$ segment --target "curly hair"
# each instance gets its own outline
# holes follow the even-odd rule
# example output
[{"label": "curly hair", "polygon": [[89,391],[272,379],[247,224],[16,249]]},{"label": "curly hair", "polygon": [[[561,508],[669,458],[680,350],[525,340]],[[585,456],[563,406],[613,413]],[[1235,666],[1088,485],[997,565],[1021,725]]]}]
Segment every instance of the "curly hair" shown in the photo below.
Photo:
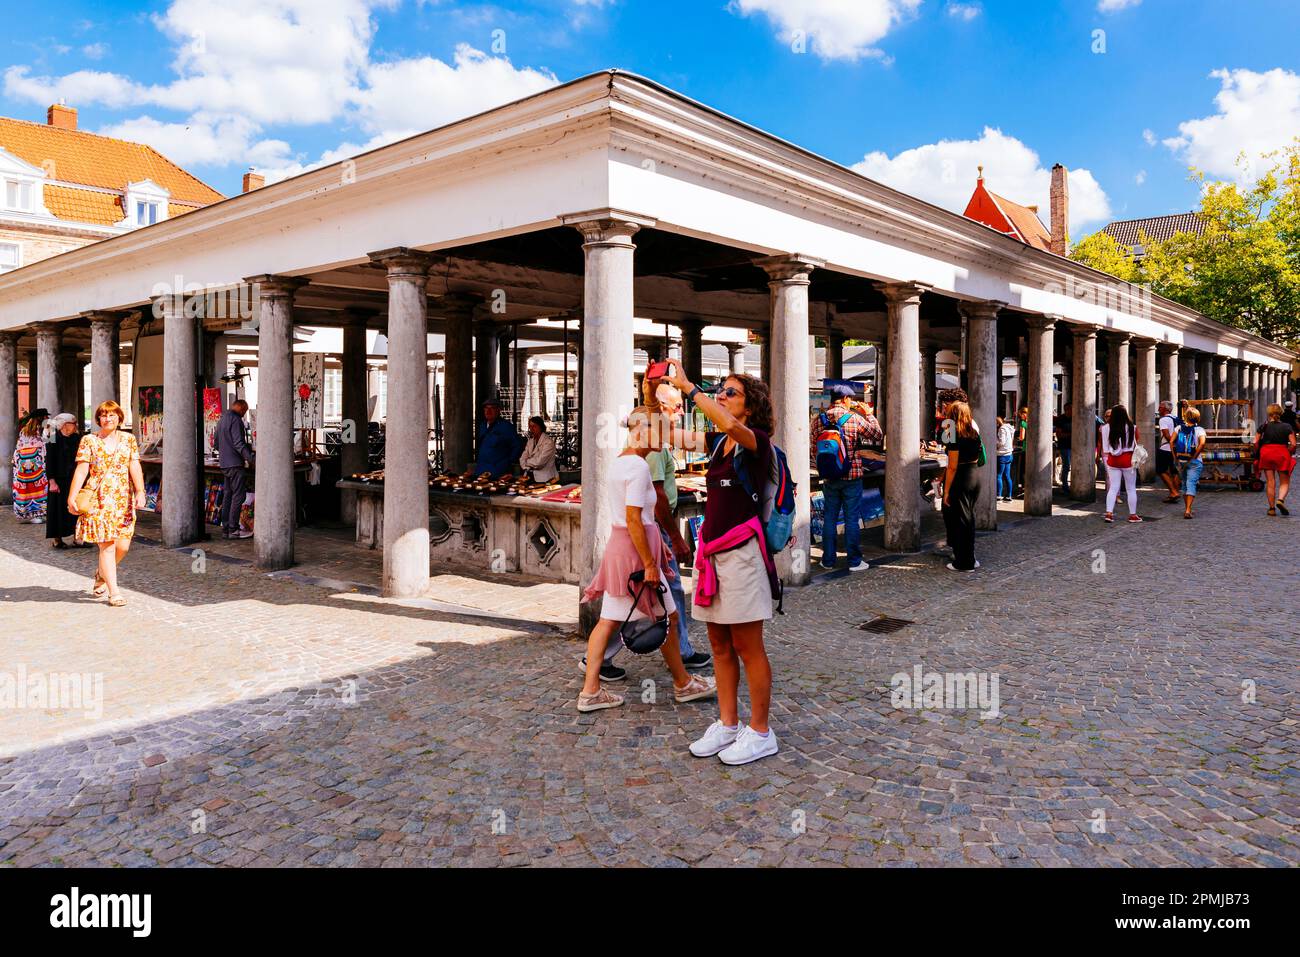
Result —
[{"label": "curly hair", "polygon": [[749,375],[736,373],[726,376],[727,380],[734,380],[740,383],[745,393],[747,416],[746,425],[751,428],[756,428],[764,432],[770,437],[775,433],[775,423],[769,388],[763,381]]}]

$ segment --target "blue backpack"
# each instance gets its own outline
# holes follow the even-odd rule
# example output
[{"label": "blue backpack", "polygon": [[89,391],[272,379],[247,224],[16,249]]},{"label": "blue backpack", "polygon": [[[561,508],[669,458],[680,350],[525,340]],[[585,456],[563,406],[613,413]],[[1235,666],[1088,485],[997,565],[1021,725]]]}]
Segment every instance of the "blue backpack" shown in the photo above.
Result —
[{"label": "blue backpack", "polygon": [[1195,454],[1198,443],[1195,427],[1182,422],[1179,427],[1174,443],[1174,453],[1191,458]]},{"label": "blue backpack", "polygon": [[[733,455],[736,473],[746,494],[759,505],[759,516],[762,521],[768,554],[774,555],[783,550],[789,542],[792,534],[797,488],[792,478],[785,453],[773,443],[768,473],[760,488],[751,478],[746,461],[753,454],[738,445]],[[713,454],[723,447],[726,436],[720,435],[715,442]]]},{"label": "blue backpack", "polygon": [[819,418],[819,430],[815,438],[816,465],[818,474],[823,480],[837,480],[847,478],[851,470],[851,463],[844,430],[844,426],[852,413],[847,411],[833,423],[827,411],[823,411]]}]

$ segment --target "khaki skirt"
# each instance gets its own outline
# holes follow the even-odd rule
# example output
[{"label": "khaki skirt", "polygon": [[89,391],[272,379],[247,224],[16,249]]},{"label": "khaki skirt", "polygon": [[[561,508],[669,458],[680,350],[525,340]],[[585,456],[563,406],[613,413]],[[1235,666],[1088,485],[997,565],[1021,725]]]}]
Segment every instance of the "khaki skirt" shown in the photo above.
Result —
[{"label": "khaki skirt", "polygon": [[708,606],[691,603],[690,612],[694,620],[722,624],[738,624],[772,619],[774,609],[766,567],[756,536],[738,547],[713,556],[718,589]]}]

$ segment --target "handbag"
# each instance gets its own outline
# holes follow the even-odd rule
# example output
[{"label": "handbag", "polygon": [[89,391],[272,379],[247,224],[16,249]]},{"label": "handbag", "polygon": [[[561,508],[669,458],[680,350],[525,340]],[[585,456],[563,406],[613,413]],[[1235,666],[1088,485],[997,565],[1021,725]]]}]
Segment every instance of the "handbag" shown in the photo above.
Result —
[{"label": "handbag", "polygon": [[1149,454],[1144,446],[1139,445],[1134,448],[1132,455],[1132,465],[1140,469],[1149,459]]},{"label": "handbag", "polygon": [[661,582],[655,584],[655,591],[663,613],[661,617],[640,619],[632,622],[632,616],[636,611],[646,585],[643,570],[632,573],[628,581],[630,593],[633,584],[638,584],[627,618],[619,628],[619,636],[624,646],[634,655],[646,655],[657,651],[667,640],[669,628],[669,618],[663,598],[666,586]]},{"label": "handbag", "polygon": [[95,488],[92,488],[88,483],[84,483],[82,487],[77,493],[74,498],[74,504],[79,516],[88,513],[94,503],[94,498]]}]

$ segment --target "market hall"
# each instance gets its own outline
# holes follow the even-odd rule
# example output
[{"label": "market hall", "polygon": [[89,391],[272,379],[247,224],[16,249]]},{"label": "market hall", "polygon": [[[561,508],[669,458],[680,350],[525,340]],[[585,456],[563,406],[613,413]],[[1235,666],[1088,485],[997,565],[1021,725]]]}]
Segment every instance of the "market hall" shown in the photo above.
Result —
[{"label": "market hall", "polygon": [[[520,348],[502,360],[507,341],[563,355],[559,390],[577,410],[574,457],[582,489],[600,490],[619,448],[602,430],[637,403],[637,355],[667,356],[654,329],[675,329],[686,374],[698,379],[704,342],[762,342],[761,375],[771,386],[777,434],[800,490],[792,546],[777,561],[788,584],[810,580],[809,393],[814,336],[826,341],[826,378],[840,378],[845,340],[877,342],[877,412],[886,434],[884,546],[903,553],[920,547],[922,450],[933,415],[936,353],[957,352],[979,430],[990,437],[1004,406],[1003,359],[1021,359],[1017,403],[1029,406],[1024,509],[1029,516],[1052,514],[1052,425],[1062,381],[1074,415],[1071,497],[1093,500],[1099,342],[1106,355],[1101,394],[1133,409],[1136,422],[1153,423],[1161,398],[1246,398],[1256,413],[1281,397],[1294,356],[1284,348],[887,187],[635,75],[610,70],[145,228],[25,266],[0,277],[0,463],[14,449],[19,355],[33,356],[36,406],[89,408],[119,397],[121,348],[132,333],[161,334],[161,535],[171,548],[196,542],[203,533],[202,389],[217,388],[228,371],[222,341],[236,325],[255,334],[257,371],[255,556],[265,570],[294,564],[300,474],[313,449],[295,435],[294,332],[307,328],[341,330],[341,415],[356,433],[338,448],[346,517],[383,549],[382,593],[401,598],[424,594],[438,549],[462,549],[514,538],[503,571],[532,571],[557,562],[561,580],[589,581],[611,525],[602,494],[566,493],[568,501],[492,497],[455,516],[448,505],[462,490],[431,491],[431,427],[440,424],[439,467],[460,473],[474,460],[475,417],[508,375],[520,382]],[[383,486],[366,489],[367,461],[367,355],[377,333],[386,339]],[[992,460],[985,468],[976,526],[997,528]],[[444,338],[436,400],[431,390],[431,335]],[[90,401],[71,398],[85,352],[89,355]]]}]

